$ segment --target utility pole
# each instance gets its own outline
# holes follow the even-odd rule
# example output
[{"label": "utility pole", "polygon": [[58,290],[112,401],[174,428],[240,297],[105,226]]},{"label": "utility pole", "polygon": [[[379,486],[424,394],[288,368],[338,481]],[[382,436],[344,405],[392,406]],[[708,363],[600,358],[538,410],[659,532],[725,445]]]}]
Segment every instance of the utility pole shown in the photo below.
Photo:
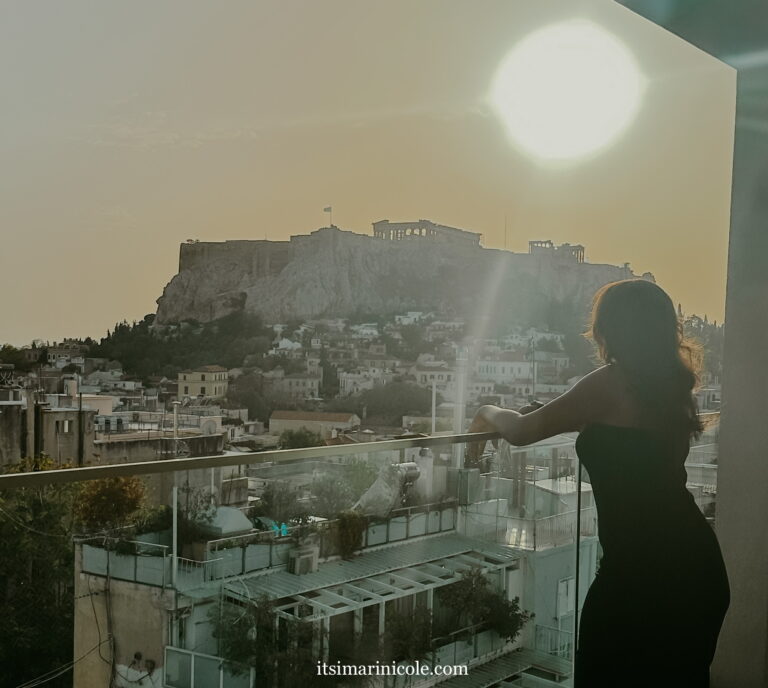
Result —
[{"label": "utility pole", "polygon": [[[172,492],[172,583],[175,587],[177,583],[178,565],[178,496],[177,471],[173,471],[174,481]],[[178,400],[173,402],[173,423],[174,457],[177,453],[178,437],[178,408],[180,403]]]},{"label": "utility pole", "polygon": [[84,459],[84,433],[83,418],[82,393],[78,389],[78,450],[77,454],[78,460],[78,466],[82,466]]},{"label": "utility pole", "polygon": [[26,389],[26,441],[25,452],[27,458],[32,459],[35,457],[36,443],[35,445],[36,420],[35,411],[37,399],[37,395],[36,390],[32,387],[32,383],[28,381]]},{"label": "utility pole", "polygon": [[431,434],[434,435],[436,431],[436,380],[432,380],[432,389],[431,412]]},{"label": "utility pole", "polygon": [[[466,347],[462,347],[457,351],[456,362],[457,366],[455,386],[454,405],[453,432],[459,434],[465,432],[464,424],[465,424],[467,381],[467,371],[469,355],[469,351]],[[465,450],[465,445],[453,444],[453,467],[462,467],[462,456]]]}]

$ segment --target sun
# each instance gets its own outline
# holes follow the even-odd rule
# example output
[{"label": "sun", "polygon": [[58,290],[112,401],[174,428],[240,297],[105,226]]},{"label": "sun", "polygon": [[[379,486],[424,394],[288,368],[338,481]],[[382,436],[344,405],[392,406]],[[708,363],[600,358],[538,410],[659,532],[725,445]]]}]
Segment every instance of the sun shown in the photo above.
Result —
[{"label": "sun", "polygon": [[527,154],[541,160],[558,161],[574,160],[595,154],[609,145],[629,126],[637,114],[645,86],[645,80],[629,50],[613,35],[598,25],[586,20],[572,20],[542,28],[527,36],[505,57],[494,76],[489,95],[490,104],[504,125],[513,144]]}]

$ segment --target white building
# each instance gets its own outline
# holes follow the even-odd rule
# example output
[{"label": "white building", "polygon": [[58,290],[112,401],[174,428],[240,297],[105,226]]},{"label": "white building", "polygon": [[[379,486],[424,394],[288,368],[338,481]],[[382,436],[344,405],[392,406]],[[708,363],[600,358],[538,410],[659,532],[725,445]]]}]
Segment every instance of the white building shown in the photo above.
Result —
[{"label": "white building", "polygon": [[420,311],[410,311],[404,314],[394,316],[394,320],[397,325],[404,326],[417,324],[430,315]]},{"label": "white building", "polygon": [[356,338],[363,339],[375,338],[379,336],[379,329],[377,323],[364,323],[350,326],[350,330],[354,333],[352,337]]},{"label": "white building", "polygon": [[345,432],[359,427],[361,420],[356,414],[277,410],[272,413],[269,422],[269,432],[277,436],[286,430],[296,430],[303,429],[317,433],[325,439],[330,438],[336,432]]},{"label": "white building", "polygon": [[386,384],[392,381],[394,377],[394,373],[380,368],[363,368],[354,371],[340,372],[338,375],[340,390],[340,396],[347,396],[361,392],[365,390],[370,390],[377,386]]}]

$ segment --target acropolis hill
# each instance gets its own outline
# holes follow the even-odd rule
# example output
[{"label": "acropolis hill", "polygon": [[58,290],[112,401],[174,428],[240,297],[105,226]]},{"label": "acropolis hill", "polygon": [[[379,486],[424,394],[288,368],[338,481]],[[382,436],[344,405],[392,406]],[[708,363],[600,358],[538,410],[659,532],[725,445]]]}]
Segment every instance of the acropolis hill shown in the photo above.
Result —
[{"label": "acropolis hill", "polygon": [[[192,319],[205,323],[241,309],[262,315],[269,323],[290,318],[342,317],[357,313],[391,313],[406,310],[432,310],[457,316],[470,316],[478,310],[496,284],[497,299],[494,314],[529,322],[553,300],[586,304],[598,287],[606,283],[634,276],[628,266],[584,263],[584,247],[567,244],[556,246],[548,241],[531,241],[528,254],[480,247],[480,235],[424,220],[395,224],[385,220],[374,224],[373,237],[328,226],[305,235],[293,235],[289,241],[237,240],[218,242],[188,242],[180,246],[179,273],[173,277],[158,300],[157,323],[169,323]],[[647,272],[643,277],[653,279]]]}]

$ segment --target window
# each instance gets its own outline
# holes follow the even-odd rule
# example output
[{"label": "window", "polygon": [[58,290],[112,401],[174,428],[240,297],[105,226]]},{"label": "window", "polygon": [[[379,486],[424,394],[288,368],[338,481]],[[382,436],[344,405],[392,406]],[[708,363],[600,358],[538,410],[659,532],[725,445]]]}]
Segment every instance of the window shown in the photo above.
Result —
[{"label": "window", "polygon": [[189,388],[188,386],[184,386],[184,394],[188,394],[189,392]]},{"label": "window", "polygon": [[206,379],[206,378],[205,374],[202,374],[201,377],[201,381],[205,381]]},{"label": "window", "polygon": [[202,386],[200,389],[200,393],[201,395],[205,395],[206,393],[206,387]]},{"label": "window", "polygon": [[574,612],[575,594],[575,578],[571,577],[558,581],[557,604],[557,616],[561,617]]}]

